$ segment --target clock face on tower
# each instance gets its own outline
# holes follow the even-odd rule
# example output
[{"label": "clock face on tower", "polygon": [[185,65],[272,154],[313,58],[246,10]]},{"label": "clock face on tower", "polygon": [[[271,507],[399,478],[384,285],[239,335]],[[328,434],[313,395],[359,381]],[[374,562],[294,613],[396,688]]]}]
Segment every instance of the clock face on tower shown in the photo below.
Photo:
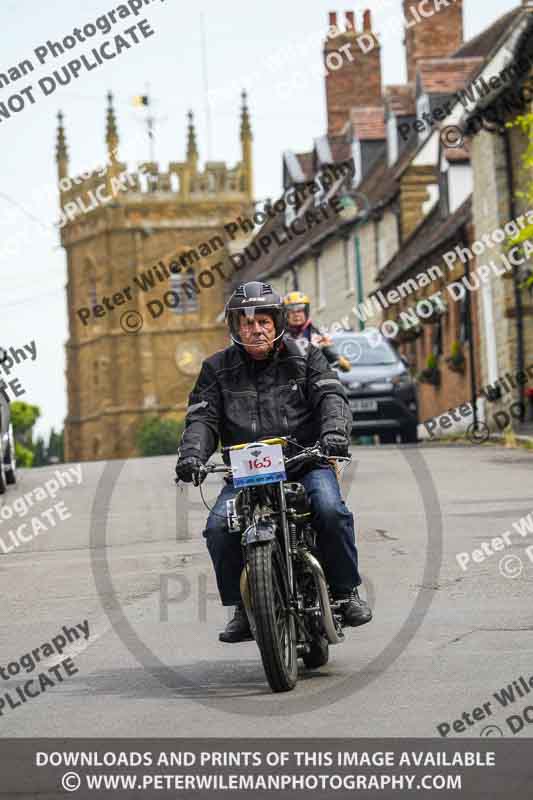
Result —
[{"label": "clock face on tower", "polygon": [[187,342],[185,345],[178,345],[176,352],[176,363],[179,371],[190,377],[196,376],[199,372],[203,361],[207,355],[203,349],[197,345]]}]

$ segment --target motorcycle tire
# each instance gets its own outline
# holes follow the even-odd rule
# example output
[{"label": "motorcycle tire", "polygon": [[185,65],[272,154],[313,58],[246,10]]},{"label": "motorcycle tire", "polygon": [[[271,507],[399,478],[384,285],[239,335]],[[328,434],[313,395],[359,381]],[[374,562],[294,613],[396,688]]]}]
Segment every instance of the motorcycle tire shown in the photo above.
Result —
[{"label": "motorcycle tire", "polygon": [[16,484],[17,476],[16,469],[15,448],[15,444],[11,425],[10,424],[9,437],[9,442],[4,463],[4,467],[6,482],[8,485],[12,485]]},{"label": "motorcycle tire", "polygon": [[291,691],[296,684],[298,671],[296,633],[294,617],[286,611],[289,605],[289,595],[285,570],[277,542],[270,541],[251,547],[248,554],[248,577],[252,607],[255,623],[255,636],[260,652],[267,679],[273,692]]},{"label": "motorcycle tire", "polygon": [[309,652],[305,653],[302,657],[303,662],[308,669],[315,669],[323,666],[328,663],[329,657],[329,643],[324,637],[320,637],[311,643]]}]

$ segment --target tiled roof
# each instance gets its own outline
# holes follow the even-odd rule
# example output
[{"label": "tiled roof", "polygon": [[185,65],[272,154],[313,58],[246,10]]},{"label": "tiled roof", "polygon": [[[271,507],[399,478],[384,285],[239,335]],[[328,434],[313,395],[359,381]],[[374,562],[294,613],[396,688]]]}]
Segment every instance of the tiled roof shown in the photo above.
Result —
[{"label": "tiled roof", "polygon": [[472,200],[470,196],[453,214],[443,219],[438,205],[422,222],[402,245],[401,249],[397,253],[380,272],[379,281],[381,289],[388,287],[423,259],[427,258],[442,245],[455,236],[462,226],[470,220],[472,215]]},{"label": "tiled roof", "polygon": [[404,85],[389,85],[384,87],[384,96],[386,104],[389,110],[397,116],[414,116],[416,112],[415,99],[415,92],[413,83]]},{"label": "tiled roof", "polygon": [[456,58],[475,57],[481,57],[485,58],[490,55],[507,33],[512,24],[523,11],[523,8],[515,8],[497,19],[494,23],[483,31],[477,36],[464,43],[452,56]]},{"label": "tiled roof", "polygon": [[352,124],[354,134],[360,141],[375,140],[385,140],[386,136],[385,130],[384,113],[384,106],[376,107],[355,107],[350,110],[350,120]]},{"label": "tiled roof", "polygon": [[456,58],[446,58],[424,59],[419,60],[417,65],[418,77],[423,91],[432,94],[451,94],[466,86],[473,76],[478,73],[484,63],[484,59],[479,57],[473,58]]}]

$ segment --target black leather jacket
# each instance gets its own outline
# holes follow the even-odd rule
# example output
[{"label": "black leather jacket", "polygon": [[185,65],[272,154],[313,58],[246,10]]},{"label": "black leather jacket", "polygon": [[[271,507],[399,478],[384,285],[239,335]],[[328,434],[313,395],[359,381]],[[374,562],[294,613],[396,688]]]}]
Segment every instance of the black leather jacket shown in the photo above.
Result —
[{"label": "black leather jacket", "polygon": [[306,355],[302,354],[290,337],[285,336],[277,352],[265,362],[252,360],[241,347],[234,345],[216,353],[203,362],[202,369],[189,399],[185,428],[180,445],[180,458],[195,456],[205,463],[216,449],[219,441],[224,447],[276,436],[287,436],[296,440],[303,446],[313,445],[324,433],[335,432],[350,436],[352,418],[345,391],[335,372],[331,370],[319,349],[310,344]]},{"label": "black leather jacket", "polygon": [[[294,331],[289,328],[287,335],[291,337],[296,343],[302,353],[306,352],[309,345],[314,337],[324,337],[320,330],[311,321],[308,325]],[[339,358],[339,354],[333,345],[326,345],[320,344],[319,348],[327,360],[328,364],[333,364],[337,362]]]}]

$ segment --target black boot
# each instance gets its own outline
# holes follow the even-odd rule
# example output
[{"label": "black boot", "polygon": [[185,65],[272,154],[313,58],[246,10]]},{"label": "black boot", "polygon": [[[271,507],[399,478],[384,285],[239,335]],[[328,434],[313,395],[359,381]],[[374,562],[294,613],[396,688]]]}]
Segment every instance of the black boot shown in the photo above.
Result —
[{"label": "black boot", "polygon": [[253,640],[253,636],[249,624],[245,609],[241,601],[236,607],[234,616],[231,621],[227,624],[225,630],[219,634],[219,640],[226,643],[234,643]]},{"label": "black boot", "polygon": [[355,627],[363,625],[372,620],[372,613],[367,603],[359,597],[358,591],[355,587],[350,593],[335,596],[335,601],[340,604],[340,612],[342,616],[344,625],[351,627]]}]

